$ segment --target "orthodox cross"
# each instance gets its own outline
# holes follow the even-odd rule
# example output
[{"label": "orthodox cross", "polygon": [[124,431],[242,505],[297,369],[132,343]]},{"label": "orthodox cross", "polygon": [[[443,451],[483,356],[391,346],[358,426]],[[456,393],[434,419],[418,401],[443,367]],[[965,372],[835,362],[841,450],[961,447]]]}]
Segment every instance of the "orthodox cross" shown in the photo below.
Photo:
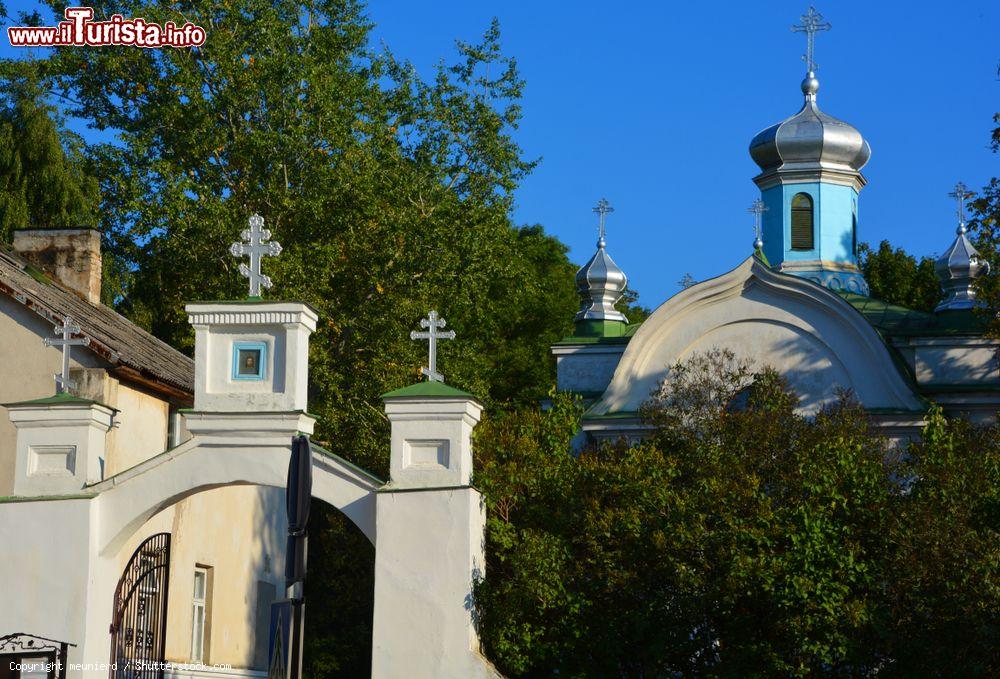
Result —
[{"label": "orthodox cross", "polygon": [[75,388],[76,384],[69,379],[71,347],[89,344],[89,340],[85,337],[72,338],[74,334],[81,334],[81,327],[74,325],[70,317],[66,316],[61,325],[54,328],[57,337],[44,337],[44,345],[49,346],[60,346],[62,351],[62,368],[60,373],[55,375],[55,379],[57,386],[57,393],[66,393],[71,388]]},{"label": "orthodox cross", "polygon": [[[755,249],[759,249],[762,245],[762,236],[761,222],[763,213],[770,210],[760,198],[756,198],[747,210],[754,215],[754,226],[755,242],[754,240]],[[757,245],[759,242],[761,245]]]},{"label": "orthodox cross", "polygon": [[591,210],[599,215],[599,243],[603,243],[605,239],[605,222],[606,216],[614,210],[606,199],[602,198],[594,208]]},{"label": "orthodox cross", "polygon": [[425,339],[429,340],[429,367],[421,368],[421,372],[431,381],[444,382],[444,376],[438,372],[436,367],[437,341],[441,339],[453,339],[457,336],[453,330],[442,332],[437,332],[446,326],[446,321],[438,316],[436,310],[431,310],[426,318],[421,319],[420,326],[427,331],[411,331],[410,336],[412,340]]},{"label": "orthodox cross", "polygon": [[807,49],[806,53],[802,58],[807,64],[807,71],[814,72],[817,66],[814,60],[814,40],[816,32],[827,31],[832,28],[831,24],[823,21],[822,15],[815,10],[811,5],[806,14],[801,15],[802,25],[792,25],[791,30],[795,32],[805,33],[807,38]]},{"label": "orthodox cross", "polygon": [[970,197],[972,194],[964,183],[960,181],[955,185],[954,191],[949,193],[949,197],[955,198],[957,202],[957,213],[959,221],[958,233],[962,234],[966,232],[964,203],[966,198]]},{"label": "orthodox cross", "polygon": [[271,237],[271,232],[263,228],[264,220],[260,215],[254,214],[248,219],[250,228],[242,231],[240,237],[244,242],[233,243],[230,248],[231,254],[236,257],[249,256],[249,266],[242,263],[238,266],[240,273],[249,279],[249,297],[259,297],[261,287],[268,289],[272,287],[272,280],[261,272],[261,265],[263,256],[277,256],[283,250],[278,242],[267,242]]}]

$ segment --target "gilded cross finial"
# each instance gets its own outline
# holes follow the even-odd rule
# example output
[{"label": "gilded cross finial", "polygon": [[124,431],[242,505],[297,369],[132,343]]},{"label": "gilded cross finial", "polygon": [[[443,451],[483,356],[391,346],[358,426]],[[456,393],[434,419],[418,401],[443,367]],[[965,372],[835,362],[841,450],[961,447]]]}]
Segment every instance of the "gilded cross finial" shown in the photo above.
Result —
[{"label": "gilded cross finial", "polygon": [[425,339],[429,341],[429,354],[428,367],[422,367],[420,372],[427,377],[428,381],[435,381],[444,382],[444,376],[438,372],[436,363],[437,355],[437,340],[442,339],[453,339],[457,336],[453,330],[442,332],[437,332],[446,326],[446,321],[438,316],[436,310],[431,310],[426,318],[421,319],[420,326],[427,331],[411,331],[410,336],[412,340]]},{"label": "gilded cross finial", "polygon": [[959,181],[956,184],[953,191],[948,194],[951,197],[955,198],[957,203],[957,213],[959,224],[957,231],[958,235],[966,233],[965,212],[965,200],[973,195],[973,194],[963,182]]},{"label": "gilded cross finial", "polygon": [[811,73],[815,72],[817,65],[814,60],[814,45],[815,33],[823,31],[827,31],[833,28],[831,24],[823,21],[822,15],[816,11],[814,7],[810,6],[806,14],[801,15],[802,25],[792,25],[791,30],[795,32],[805,33],[807,40],[807,49],[806,53],[802,58],[807,64],[807,71]]},{"label": "gilded cross finial", "polygon": [[757,250],[761,249],[763,245],[762,236],[762,214],[770,209],[765,204],[760,198],[756,198],[751,204],[747,211],[754,215],[754,249]]},{"label": "gilded cross finial", "polygon": [[599,232],[598,247],[604,248],[606,244],[605,239],[606,232],[605,221],[607,215],[615,210],[605,198],[601,198],[596,206],[591,210],[599,215]]},{"label": "gilded cross finial", "polygon": [[282,249],[280,244],[274,241],[268,242],[271,237],[271,232],[263,228],[264,220],[260,215],[254,214],[247,220],[250,228],[241,231],[241,239],[246,242],[234,242],[230,248],[231,254],[236,257],[249,256],[249,266],[242,263],[238,266],[240,273],[249,279],[249,297],[260,297],[261,287],[268,289],[272,287],[272,280],[261,272],[262,257],[267,256],[276,256],[281,253]]},{"label": "gilded cross finial", "polygon": [[73,335],[81,335],[81,328],[73,323],[71,317],[67,316],[63,320],[62,325],[56,325],[54,329],[57,336],[44,338],[44,345],[49,346],[59,346],[62,351],[62,363],[61,372],[54,376],[57,388],[57,393],[66,393],[77,384],[69,379],[71,350],[71,346],[81,346],[89,344],[89,339],[84,336],[74,338]]}]

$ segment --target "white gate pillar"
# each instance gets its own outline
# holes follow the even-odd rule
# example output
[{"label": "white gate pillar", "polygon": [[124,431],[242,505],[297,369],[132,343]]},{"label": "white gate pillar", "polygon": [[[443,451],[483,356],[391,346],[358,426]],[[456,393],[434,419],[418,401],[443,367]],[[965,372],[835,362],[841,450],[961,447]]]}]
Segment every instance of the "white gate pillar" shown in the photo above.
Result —
[{"label": "white gate pillar", "polygon": [[472,458],[471,435],[483,408],[471,395],[438,382],[426,382],[385,394],[385,410],[391,423],[391,481],[378,492],[376,502],[376,544],[372,676],[377,679],[402,677],[467,679],[499,676],[481,655],[474,620],[472,598],[473,580],[484,573],[483,548],[485,513],[480,493],[471,486]]}]

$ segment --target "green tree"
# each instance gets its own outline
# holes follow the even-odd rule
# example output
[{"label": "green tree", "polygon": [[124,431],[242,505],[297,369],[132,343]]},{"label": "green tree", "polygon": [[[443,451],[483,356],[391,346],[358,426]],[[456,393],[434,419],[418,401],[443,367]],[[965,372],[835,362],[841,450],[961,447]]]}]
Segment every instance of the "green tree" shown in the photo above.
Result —
[{"label": "green tree", "polygon": [[889,673],[894,676],[953,676],[976,677],[996,676],[1000,669],[1000,653],[996,647],[1000,634],[1000,428],[975,427],[965,420],[946,420],[938,407],[931,410],[921,441],[909,447],[903,477],[911,480],[894,524],[890,588],[893,610],[892,649]]},{"label": "green tree", "polygon": [[758,370],[716,351],[671,369],[671,378],[644,411],[653,433],[641,445],[614,444],[569,453],[580,415],[568,396],[557,396],[550,412],[519,412],[487,420],[477,433],[477,484],[487,497],[487,576],[476,589],[484,642],[492,659],[510,676],[668,676],[672,674],[724,676],[806,675],[820,673],[862,674],[879,665],[888,608],[882,593],[887,575],[888,529],[897,495],[890,480],[893,467],[884,441],[874,435],[862,410],[846,398],[811,420],[794,414],[796,400],[773,370]]},{"label": "green tree", "polygon": [[[971,201],[969,226],[970,234],[983,259],[991,264],[995,273],[1000,265],[1000,178],[993,177]],[[980,311],[984,316],[993,337],[1000,337],[1000,319],[996,313],[1000,306],[1000,278],[996,275],[981,276],[976,280],[977,296],[985,304]],[[992,120],[998,125],[991,131],[991,148],[994,153],[1000,152],[1000,112]]]},{"label": "green tree", "polygon": [[[449,381],[477,394],[490,405],[527,402],[544,395],[553,377],[548,344],[570,333],[577,302],[565,248],[538,227],[516,228],[511,222],[512,193],[532,166],[510,136],[519,123],[522,83],[515,62],[501,54],[496,22],[476,44],[458,43],[458,57],[425,80],[395,55],[368,49],[370,25],[357,1],[192,0],[183,7],[143,0],[96,3],[96,15],[142,16],[151,21],[191,21],[207,29],[203,48],[174,50],[59,48],[41,61],[70,113],[116,139],[85,148],[102,190],[101,221],[109,256],[126,272],[116,296],[120,310],[178,348],[191,350],[193,339],[182,307],[192,299],[244,297],[247,288],[227,250],[253,212],[259,212],[285,251],[266,265],[276,285],[271,297],[307,301],[319,310],[320,322],[311,342],[310,410],[318,415],[316,438],[337,453],[384,476],[387,468],[388,428],[378,395],[419,379],[426,348],[409,340],[409,332],[430,309],[437,309],[461,339],[442,344],[440,364]],[[372,551],[361,535],[337,515],[319,510],[310,577],[320,595],[310,607],[309,677],[363,675],[369,661]]]},{"label": "green tree", "polygon": [[927,312],[932,312],[941,299],[941,287],[934,268],[934,260],[928,257],[922,257],[919,261],[900,248],[893,248],[888,241],[883,240],[875,251],[866,243],[860,244],[858,249],[861,269],[870,287],[872,297],[911,309]]},{"label": "green tree", "polygon": [[0,241],[10,243],[14,228],[59,228],[97,225],[98,183],[87,173],[81,151],[82,140],[62,127],[56,109],[47,102],[35,68],[27,64],[4,62],[0,71]]}]

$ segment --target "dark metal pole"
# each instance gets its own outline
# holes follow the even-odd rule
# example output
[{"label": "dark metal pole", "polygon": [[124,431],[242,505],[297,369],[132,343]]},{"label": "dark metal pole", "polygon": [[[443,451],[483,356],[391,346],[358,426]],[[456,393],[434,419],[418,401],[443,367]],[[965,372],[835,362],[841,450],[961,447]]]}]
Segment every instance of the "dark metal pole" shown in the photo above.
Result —
[{"label": "dark metal pole", "polygon": [[301,679],[304,647],[304,610],[305,606],[304,585],[306,574],[307,550],[307,529],[311,502],[312,468],[311,447],[307,435],[293,436],[288,475],[288,482],[286,494],[286,508],[288,519],[288,536],[286,546],[286,595],[291,605],[292,613],[288,652],[289,665],[287,679]]}]

